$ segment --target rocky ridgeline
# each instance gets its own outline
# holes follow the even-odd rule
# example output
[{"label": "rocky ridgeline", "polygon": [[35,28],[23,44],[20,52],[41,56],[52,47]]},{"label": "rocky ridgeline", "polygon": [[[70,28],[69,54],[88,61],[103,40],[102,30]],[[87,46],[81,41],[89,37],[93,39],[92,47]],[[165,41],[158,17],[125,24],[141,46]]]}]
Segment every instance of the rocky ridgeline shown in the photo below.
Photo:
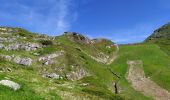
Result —
[{"label": "rocky ridgeline", "polygon": [[2,60],[4,60],[14,62],[14,63],[26,66],[31,66],[32,65],[32,61],[34,61],[30,58],[22,58],[19,56],[11,55],[13,56],[7,55],[2,55],[1,53],[0,58]]},{"label": "rocky ridgeline", "polygon": [[82,42],[80,43],[90,44],[91,42],[91,40],[89,38],[82,35],[78,33],[74,32],[65,32],[64,35],[68,37],[71,41]]},{"label": "rocky ridgeline", "polygon": [[87,37],[82,35],[82,34],[74,32],[64,32],[64,35],[68,37],[71,41],[74,41],[86,44],[93,44],[100,43],[104,41],[109,41],[109,40],[101,38],[93,39],[91,39]]}]

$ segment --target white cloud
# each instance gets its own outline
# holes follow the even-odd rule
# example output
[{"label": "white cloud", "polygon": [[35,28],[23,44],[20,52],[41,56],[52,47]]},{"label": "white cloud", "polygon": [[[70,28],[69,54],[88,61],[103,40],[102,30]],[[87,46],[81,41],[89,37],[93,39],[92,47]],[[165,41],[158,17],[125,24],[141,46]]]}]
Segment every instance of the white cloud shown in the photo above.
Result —
[{"label": "white cloud", "polygon": [[[0,7],[0,20],[7,21],[12,24],[14,21],[18,26],[22,26],[36,32],[40,32],[49,33],[49,35],[58,35],[58,33],[61,33],[70,29],[72,22],[76,21],[77,19],[78,14],[74,8],[74,0],[32,0],[30,4],[26,2],[30,2],[30,0],[21,1],[15,0],[11,1],[13,2],[4,1],[5,4]],[[7,9],[11,9],[11,11],[5,10]],[[2,7],[6,9],[1,9]],[[3,22],[6,23],[8,22]]]}]

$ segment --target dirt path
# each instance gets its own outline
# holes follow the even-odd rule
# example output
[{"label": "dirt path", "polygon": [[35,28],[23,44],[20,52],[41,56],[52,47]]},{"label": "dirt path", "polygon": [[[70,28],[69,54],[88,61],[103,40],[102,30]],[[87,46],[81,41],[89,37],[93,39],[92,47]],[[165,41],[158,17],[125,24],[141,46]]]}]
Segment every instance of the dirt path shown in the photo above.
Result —
[{"label": "dirt path", "polygon": [[130,83],[131,83],[135,90],[142,92],[145,95],[151,97],[155,100],[170,100],[170,93],[166,90],[157,85],[157,84],[148,78],[145,77],[145,74],[143,70],[143,65],[142,61],[128,61],[127,64],[129,65],[129,69],[127,75],[127,77],[126,77]]}]

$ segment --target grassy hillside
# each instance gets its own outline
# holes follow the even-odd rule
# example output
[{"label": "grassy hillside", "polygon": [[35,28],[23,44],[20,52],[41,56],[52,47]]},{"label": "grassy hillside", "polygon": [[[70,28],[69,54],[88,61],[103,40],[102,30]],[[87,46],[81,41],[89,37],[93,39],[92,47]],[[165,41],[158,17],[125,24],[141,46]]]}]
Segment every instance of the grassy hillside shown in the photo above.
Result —
[{"label": "grassy hillside", "polygon": [[[158,31],[146,40],[146,42],[142,44],[128,45],[123,45],[119,46],[119,50],[113,42],[109,40],[105,39],[90,39],[80,34],[73,32],[66,32],[60,36],[52,37],[45,35],[32,33],[26,30],[20,28],[0,27],[0,80],[10,80],[18,83],[21,87],[19,90],[15,91],[5,86],[0,85],[0,99],[5,100],[7,99],[12,100],[16,100],[18,99],[25,100],[29,99],[34,100],[125,100],[152,100],[152,98],[144,96],[141,92],[135,90],[129,82],[127,81],[126,76],[128,69],[127,60],[140,60],[143,62],[143,66],[146,77],[148,77],[161,87],[169,91],[170,91],[170,75],[169,73],[170,69],[169,44],[169,26],[164,26],[167,31]],[[24,65],[30,58],[32,61],[30,66]],[[20,58],[26,60],[26,62],[22,61],[16,62]],[[113,62],[109,66],[108,62],[113,61]],[[118,94],[116,94],[116,89],[118,90]]]},{"label": "grassy hillside", "polygon": [[127,98],[137,100],[141,100],[150,99],[143,96],[143,95],[138,92],[134,91],[134,90],[125,78],[128,67],[127,63],[127,60],[139,60],[143,61],[143,63],[144,71],[147,77],[148,77],[159,85],[163,88],[168,89],[166,90],[170,91],[170,78],[169,80],[170,75],[169,70],[170,72],[170,60],[169,56],[160,49],[159,46],[158,46],[154,44],[141,44],[137,45],[124,45],[120,46],[120,50],[118,54],[119,55],[118,57],[112,65],[110,66],[114,72],[121,76],[121,77],[119,80],[119,84],[122,90],[122,91],[121,95],[125,96]]},{"label": "grassy hillside", "polygon": [[[70,99],[71,100],[79,100],[83,99],[96,100],[122,100],[123,98],[118,95],[114,93],[112,84],[115,80],[115,78],[112,74],[107,68],[105,64],[101,62],[97,62],[97,61],[91,58],[91,56],[98,57],[102,57],[106,55],[108,56],[115,52],[115,47],[111,41],[107,40],[90,43],[84,42],[86,39],[84,36],[77,34],[64,35],[55,37],[50,37],[46,35],[41,35],[32,33],[28,31],[18,28],[11,28],[1,27],[0,31],[1,44],[6,46],[2,49],[0,49],[0,80],[4,80],[7,79],[13,81],[17,83],[21,86],[21,89],[14,91],[11,89],[0,84],[0,99],[7,100],[5,99],[14,100],[20,99],[25,100],[29,99],[34,100],[58,100],[62,99],[66,100]],[[24,58],[28,58],[32,59],[32,65],[28,66],[17,64],[9,60],[7,56],[19,56]],[[64,54],[51,60],[52,64],[44,64],[39,61],[40,57],[48,56],[50,54],[54,54],[63,50]],[[29,43],[34,46],[36,42],[36,44],[43,45],[39,49],[38,47],[33,50],[28,51],[24,49],[25,44]],[[43,76],[47,73],[54,73],[60,76],[58,79],[54,79],[48,76]],[[15,48],[22,45],[18,50],[10,50],[4,48],[9,46],[9,45],[16,46]],[[4,58],[3,55],[6,55],[7,58]],[[107,45],[110,48],[106,48]]]},{"label": "grassy hillside", "polygon": [[154,32],[154,33],[145,40],[145,42],[154,43],[158,44],[161,48],[161,49],[167,53],[169,56],[170,54],[170,24],[167,24],[163,26],[155,31]]}]

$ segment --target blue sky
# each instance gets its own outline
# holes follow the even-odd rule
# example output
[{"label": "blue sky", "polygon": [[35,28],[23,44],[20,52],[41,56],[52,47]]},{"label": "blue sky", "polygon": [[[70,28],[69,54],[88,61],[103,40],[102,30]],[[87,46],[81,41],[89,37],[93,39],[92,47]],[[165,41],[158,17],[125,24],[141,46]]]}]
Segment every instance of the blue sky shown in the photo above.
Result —
[{"label": "blue sky", "polygon": [[170,22],[170,0],[0,0],[0,26],[9,26],[20,27],[24,28],[33,32],[43,33],[54,36],[59,35],[66,31],[78,32],[90,37],[91,38],[95,38],[100,37],[110,39],[117,43],[129,43],[140,42],[150,35],[154,30],[163,25]]}]

